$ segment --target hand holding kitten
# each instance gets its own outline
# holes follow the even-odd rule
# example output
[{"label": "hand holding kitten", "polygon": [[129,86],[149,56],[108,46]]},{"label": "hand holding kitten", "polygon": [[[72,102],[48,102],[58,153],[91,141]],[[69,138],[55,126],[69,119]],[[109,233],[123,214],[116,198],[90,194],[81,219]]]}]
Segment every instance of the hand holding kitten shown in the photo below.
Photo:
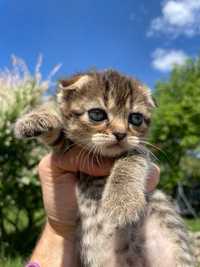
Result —
[{"label": "hand holding kitten", "polygon": [[[80,171],[95,176],[108,176],[113,165],[113,159],[104,158],[101,162],[101,166],[99,166],[99,162],[95,161],[91,154],[89,155],[83,152],[79,146],[75,146],[63,155],[53,154],[49,154],[42,159],[39,165],[39,172],[42,188],[44,204],[50,226],[59,235],[70,238],[73,237],[76,221],[77,204],[75,195],[76,173]],[[156,165],[152,165],[152,169],[147,182],[147,192],[153,191],[159,182],[159,169]]]}]

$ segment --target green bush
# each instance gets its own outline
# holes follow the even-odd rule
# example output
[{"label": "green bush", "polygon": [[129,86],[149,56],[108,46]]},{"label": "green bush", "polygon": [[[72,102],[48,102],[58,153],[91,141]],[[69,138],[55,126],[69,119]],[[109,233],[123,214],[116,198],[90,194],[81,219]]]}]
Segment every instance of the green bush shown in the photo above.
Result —
[{"label": "green bush", "polygon": [[0,167],[0,241],[0,254],[2,258],[8,254],[13,255],[20,253],[20,255],[25,255],[29,253],[37,237],[44,219],[43,209],[42,211],[41,192],[39,182],[37,176],[37,164],[45,151],[42,146],[38,146],[34,140],[25,141],[16,139],[13,134],[13,126],[17,118],[25,112],[31,109],[43,101],[43,96],[49,85],[50,80],[42,81],[40,70],[41,60],[37,64],[35,74],[31,75],[25,63],[20,59],[13,57],[12,66],[10,70],[4,70],[0,72]]}]

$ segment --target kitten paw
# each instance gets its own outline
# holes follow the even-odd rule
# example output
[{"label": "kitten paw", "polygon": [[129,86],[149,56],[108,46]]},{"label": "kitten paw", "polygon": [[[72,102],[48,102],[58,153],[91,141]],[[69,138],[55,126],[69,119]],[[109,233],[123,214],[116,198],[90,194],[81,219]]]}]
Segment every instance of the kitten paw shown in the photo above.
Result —
[{"label": "kitten paw", "polygon": [[26,138],[37,137],[50,131],[53,129],[53,126],[46,121],[45,118],[37,117],[32,118],[30,117],[26,117],[21,119],[20,119],[16,122],[14,130],[15,136],[18,138]]},{"label": "kitten paw", "polygon": [[113,223],[119,225],[117,226],[122,226],[130,223],[134,223],[138,222],[140,218],[144,215],[145,210],[146,202],[144,194],[139,195],[141,196],[135,196],[135,198],[133,199],[123,198],[123,199],[118,196],[118,198],[114,198],[106,200],[105,201],[103,207],[103,209],[105,216],[109,217]]}]

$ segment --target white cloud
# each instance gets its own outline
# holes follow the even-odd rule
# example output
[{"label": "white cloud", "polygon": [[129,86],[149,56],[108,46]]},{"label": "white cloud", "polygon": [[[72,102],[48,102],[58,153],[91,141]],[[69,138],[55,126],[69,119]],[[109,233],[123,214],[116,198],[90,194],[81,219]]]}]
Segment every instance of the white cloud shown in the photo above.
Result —
[{"label": "white cloud", "polygon": [[159,33],[171,34],[172,37],[176,37],[180,35],[191,36],[189,37],[200,34],[200,0],[168,0],[163,3],[162,9],[162,15],[158,17],[153,19],[151,22],[150,28],[147,34],[149,36]]},{"label": "white cloud", "polygon": [[184,64],[188,57],[186,53],[184,51],[180,50],[167,50],[159,48],[155,50],[152,55],[152,66],[156,69],[162,72],[167,72],[171,71],[175,64],[176,65],[180,65]]}]

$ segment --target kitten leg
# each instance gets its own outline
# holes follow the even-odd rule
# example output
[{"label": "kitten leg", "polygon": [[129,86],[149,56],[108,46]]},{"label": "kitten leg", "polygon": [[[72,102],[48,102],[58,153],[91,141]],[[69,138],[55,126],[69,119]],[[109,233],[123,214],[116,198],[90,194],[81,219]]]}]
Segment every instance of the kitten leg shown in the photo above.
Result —
[{"label": "kitten leg", "polygon": [[145,183],[148,171],[149,164],[147,158],[143,155],[136,154],[138,155],[127,156],[129,157],[119,159],[116,161],[109,177],[106,184],[102,199],[102,209],[105,214],[110,217],[113,222],[119,226],[123,226],[129,223],[137,222],[144,213],[146,204],[145,195]]},{"label": "kitten leg", "polygon": [[15,125],[15,134],[17,138],[38,138],[44,143],[48,145],[53,146],[57,144],[61,138],[63,133],[62,132],[62,125],[61,120],[53,105],[48,105],[46,104],[34,110],[29,113],[25,114],[23,117],[18,119]]},{"label": "kitten leg", "polygon": [[167,267],[196,267],[194,260],[190,239],[187,231],[182,220],[175,210],[173,206],[168,199],[165,194],[157,190],[150,196],[149,200],[148,211],[145,224],[143,229],[145,242],[144,251],[144,255],[148,263],[147,266],[154,267],[158,266]]}]

